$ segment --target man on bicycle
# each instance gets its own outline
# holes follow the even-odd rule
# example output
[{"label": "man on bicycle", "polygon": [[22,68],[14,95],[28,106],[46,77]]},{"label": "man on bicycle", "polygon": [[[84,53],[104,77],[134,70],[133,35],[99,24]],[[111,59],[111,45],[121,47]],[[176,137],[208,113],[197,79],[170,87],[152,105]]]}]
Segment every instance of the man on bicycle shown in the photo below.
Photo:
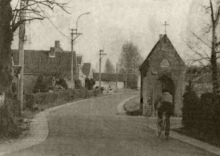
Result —
[{"label": "man on bicycle", "polygon": [[157,135],[159,136],[161,132],[161,128],[163,121],[163,113],[165,113],[166,119],[165,118],[166,126],[164,127],[165,129],[165,138],[168,138],[170,133],[170,116],[172,115],[173,111],[173,98],[172,96],[167,89],[163,89],[162,94],[162,96],[158,96],[158,97],[155,102],[155,108],[158,112],[158,117],[157,124],[159,125],[157,125],[159,129],[158,128]]}]

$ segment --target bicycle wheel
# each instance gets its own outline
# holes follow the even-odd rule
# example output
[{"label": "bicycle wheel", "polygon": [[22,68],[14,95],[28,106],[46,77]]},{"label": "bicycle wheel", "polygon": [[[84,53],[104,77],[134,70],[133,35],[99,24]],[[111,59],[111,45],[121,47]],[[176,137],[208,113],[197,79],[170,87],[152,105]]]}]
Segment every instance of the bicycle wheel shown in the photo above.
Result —
[{"label": "bicycle wheel", "polygon": [[169,138],[169,134],[168,129],[170,129],[166,126],[168,126],[167,122],[168,118],[166,116],[164,120],[164,126],[163,124],[164,128],[164,135],[165,139],[168,139]]},{"label": "bicycle wheel", "polygon": [[157,121],[157,124],[156,135],[159,137],[161,134],[162,129],[160,121]]}]

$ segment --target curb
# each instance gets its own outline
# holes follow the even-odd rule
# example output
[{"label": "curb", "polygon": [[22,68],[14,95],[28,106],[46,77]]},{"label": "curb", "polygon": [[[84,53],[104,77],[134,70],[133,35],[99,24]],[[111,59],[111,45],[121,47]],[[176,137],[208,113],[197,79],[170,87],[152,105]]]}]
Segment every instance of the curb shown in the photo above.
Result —
[{"label": "curb", "polygon": [[[49,133],[47,116],[48,116],[50,112],[54,111],[61,108],[71,106],[69,105],[77,104],[77,103],[93,99],[100,98],[108,96],[112,96],[117,94],[111,94],[103,96],[95,97],[84,99],[78,100],[80,101],[71,102],[57,106],[50,108],[36,114],[30,124],[30,136],[29,136],[26,138],[19,140],[15,140],[15,141],[11,143],[5,144],[0,145],[0,156],[7,154],[23,149],[39,144],[44,141],[45,141]],[[122,94],[124,93],[120,93],[116,95],[118,95]]]},{"label": "curb", "polygon": [[30,128],[31,136],[27,138],[20,140],[14,142],[10,144],[4,144],[0,146],[0,156],[13,152],[20,150],[24,148],[30,147],[44,141],[47,137],[49,132],[48,127],[48,125],[46,115],[44,112],[41,112],[36,115],[30,124]]},{"label": "curb", "polygon": [[[172,133],[171,131],[170,136],[171,137],[173,138],[189,144],[204,150],[217,155],[220,155],[220,148],[217,147],[201,141],[187,136],[179,134],[179,133],[172,131],[172,130],[171,128]],[[148,128],[155,130],[156,130],[156,125],[151,124],[147,126],[150,127]],[[173,126],[172,128],[174,128]],[[172,125],[172,122],[171,123]]]},{"label": "curb", "polygon": [[[48,116],[50,112],[54,111],[63,107],[69,106],[73,104],[77,104],[77,103],[92,99],[97,98],[102,98],[102,95],[101,97],[97,97],[86,99],[78,100],[80,101],[71,102],[61,105],[50,108],[36,114],[30,124],[30,136],[26,138],[19,140],[15,140],[17,141],[8,144],[4,144],[0,145],[0,156],[7,154],[23,149],[39,144],[44,141],[45,141],[49,133],[47,117]],[[109,96],[111,96],[110,94]]]}]

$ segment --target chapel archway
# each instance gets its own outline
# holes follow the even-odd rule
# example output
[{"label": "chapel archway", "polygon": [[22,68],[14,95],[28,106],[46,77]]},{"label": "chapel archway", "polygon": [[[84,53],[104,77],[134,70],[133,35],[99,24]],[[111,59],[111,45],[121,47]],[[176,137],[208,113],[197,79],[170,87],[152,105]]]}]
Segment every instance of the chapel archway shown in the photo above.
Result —
[{"label": "chapel archway", "polygon": [[165,89],[169,91],[169,92],[173,97],[173,103],[175,107],[175,99],[174,101],[175,97],[175,86],[173,80],[169,77],[165,75],[164,75],[160,77],[159,80],[161,84],[161,88],[160,86],[161,90],[161,93],[163,89]]}]

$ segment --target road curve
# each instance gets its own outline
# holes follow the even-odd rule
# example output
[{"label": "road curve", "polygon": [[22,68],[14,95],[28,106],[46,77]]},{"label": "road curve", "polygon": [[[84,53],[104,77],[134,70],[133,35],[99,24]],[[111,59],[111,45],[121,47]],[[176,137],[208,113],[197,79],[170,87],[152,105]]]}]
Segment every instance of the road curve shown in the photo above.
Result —
[{"label": "road curve", "polygon": [[55,110],[48,114],[49,135],[45,141],[37,145],[9,154],[7,156],[106,156],[154,156],[173,156],[171,155],[180,156],[194,155],[197,156],[212,156],[214,155],[204,150],[171,138],[169,141],[155,137],[155,132],[147,127],[147,119],[143,117],[130,117],[121,115],[117,115],[117,108],[118,104],[126,99],[136,95],[136,93],[126,93],[98,98],[90,99]]}]

